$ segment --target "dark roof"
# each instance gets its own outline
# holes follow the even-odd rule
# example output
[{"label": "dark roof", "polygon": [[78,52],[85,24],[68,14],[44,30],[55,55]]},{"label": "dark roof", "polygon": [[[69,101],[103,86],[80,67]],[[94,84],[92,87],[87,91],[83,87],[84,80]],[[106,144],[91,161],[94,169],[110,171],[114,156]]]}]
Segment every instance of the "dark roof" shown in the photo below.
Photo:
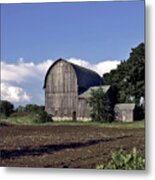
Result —
[{"label": "dark roof", "polygon": [[115,109],[118,108],[121,110],[134,110],[135,106],[135,103],[119,103],[121,104],[116,104],[115,107]]},{"label": "dark roof", "polygon": [[46,88],[46,83],[47,77],[50,71],[54,65],[60,61],[64,61],[70,64],[73,68],[76,74],[78,83],[78,88],[79,88],[78,90],[79,94],[83,93],[85,91],[90,87],[100,85],[104,84],[103,83],[103,81],[101,77],[95,72],[91,70],[78,65],[76,65],[65,60],[60,58],[61,59],[59,59],[52,64],[49,68],[46,74],[44,82],[44,87],[42,88]]}]

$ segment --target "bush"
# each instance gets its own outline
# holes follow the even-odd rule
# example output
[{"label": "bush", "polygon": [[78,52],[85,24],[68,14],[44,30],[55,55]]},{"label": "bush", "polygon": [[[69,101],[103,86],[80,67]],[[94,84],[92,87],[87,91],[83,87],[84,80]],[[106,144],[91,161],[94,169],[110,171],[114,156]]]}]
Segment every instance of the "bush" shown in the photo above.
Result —
[{"label": "bush", "polygon": [[98,169],[116,169],[133,170],[144,170],[145,168],[145,161],[143,157],[139,156],[137,151],[134,147],[132,153],[128,153],[121,149],[118,151],[116,151],[112,152],[111,159],[108,163],[107,165],[99,164],[95,167]]},{"label": "bush", "polygon": [[41,110],[42,109],[44,109],[44,106],[40,106],[35,104],[27,104],[25,107],[25,111],[28,112],[37,112]]},{"label": "bush", "polygon": [[113,116],[113,111],[112,106],[108,97],[103,91],[102,87],[98,88],[97,90],[93,90],[91,91],[91,95],[89,99],[88,100],[89,106],[90,104],[91,112],[91,117],[93,121],[106,122],[110,122],[114,119]]},{"label": "bush", "polygon": [[14,105],[8,101],[2,100],[0,102],[0,113],[2,117],[4,114],[5,117],[9,117],[12,112],[13,114],[14,110]]},{"label": "bush", "polygon": [[51,119],[50,115],[46,114],[48,113],[42,109],[39,110],[39,111],[33,114],[34,115],[34,119],[33,119],[35,123],[41,123],[52,122],[52,117]]}]

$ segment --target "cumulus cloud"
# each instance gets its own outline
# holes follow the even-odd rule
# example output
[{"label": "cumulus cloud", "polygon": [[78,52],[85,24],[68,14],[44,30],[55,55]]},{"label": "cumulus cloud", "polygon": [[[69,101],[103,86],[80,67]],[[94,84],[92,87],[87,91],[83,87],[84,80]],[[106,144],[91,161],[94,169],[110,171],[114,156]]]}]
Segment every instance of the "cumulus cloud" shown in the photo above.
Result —
[{"label": "cumulus cloud", "polygon": [[47,60],[38,64],[32,63],[34,62],[25,63],[23,59],[20,58],[20,59],[17,64],[9,64],[3,61],[1,63],[1,77],[2,81],[12,81],[18,83],[24,82],[30,80],[28,79],[33,78],[40,79],[40,76],[45,73],[47,69],[53,62],[52,60]]},{"label": "cumulus cloud", "polygon": [[[53,63],[54,61],[51,59],[46,60],[41,62],[37,64],[33,62],[24,62],[24,58],[20,58],[17,63],[13,64],[14,63],[6,63],[5,61],[1,61],[1,95],[2,99],[5,99],[14,102],[29,101],[35,97],[38,99],[36,96],[40,93],[41,94],[45,75],[48,69]],[[91,69],[95,71],[102,76],[105,72],[106,73],[111,71],[109,70],[116,69],[118,64],[120,64],[120,61],[116,60],[109,60],[98,62],[100,63],[92,64],[85,60],[74,58],[68,58],[67,61],[71,62],[84,67]],[[31,95],[31,98],[26,91],[26,89],[28,90]],[[21,88],[23,84],[25,88]],[[42,101],[42,98],[40,98],[40,101]]]},{"label": "cumulus cloud", "polygon": [[69,60],[68,58],[68,61],[84,67],[91,69],[95,71],[102,76],[105,73],[109,72],[113,69],[116,69],[117,67],[120,63],[120,61],[116,60],[107,60],[100,62],[96,64],[92,64],[87,61],[79,59],[74,58],[70,58]]},{"label": "cumulus cloud", "polygon": [[12,84],[2,82],[1,85],[1,99],[3,100],[7,100],[13,102],[17,102],[30,101],[30,97],[22,88],[15,86],[10,85]]},{"label": "cumulus cloud", "polygon": [[[40,63],[36,64],[33,62],[28,62],[30,63],[24,62],[24,61],[21,57],[17,64],[9,64],[3,61],[1,63],[1,77],[2,81],[6,81],[10,82],[10,81],[18,83],[25,82],[31,79],[31,78],[42,79],[44,76],[47,70],[54,61],[49,59]],[[79,65],[93,70],[102,75],[107,72],[110,72],[110,70],[115,69],[116,69],[118,64],[120,64],[120,61],[116,60],[108,60],[104,61],[94,64],[92,64],[85,60],[74,58],[69,58],[68,61]]]}]

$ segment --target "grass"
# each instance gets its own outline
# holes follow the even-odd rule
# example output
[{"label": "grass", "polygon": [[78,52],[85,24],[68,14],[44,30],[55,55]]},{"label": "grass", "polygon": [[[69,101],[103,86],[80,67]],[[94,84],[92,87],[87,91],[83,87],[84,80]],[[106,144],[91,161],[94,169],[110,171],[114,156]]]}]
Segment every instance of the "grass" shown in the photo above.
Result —
[{"label": "grass", "polygon": [[120,122],[104,123],[96,122],[88,121],[90,122],[74,121],[67,121],[51,122],[39,124],[34,122],[33,115],[29,115],[18,117],[10,117],[6,119],[6,118],[1,120],[1,122],[11,123],[11,124],[28,125],[55,125],[53,126],[64,125],[64,126],[67,125],[73,126],[80,125],[87,125],[100,127],[107,128],[138,128],[144,128],[145,124],[144,120],[139,121],[129,122],[124,123]]},{"label": "grass", "polygon": [[92,126],[90,125],[96,126],[108,128],[132,128],[130,129],[135,128],[144,128],[145,123],[144,120],[140,120],[142,121],[137,121],[125,123],[119,122],[106,123],[94,122],[73,122],[67,121],[69,122],[65,121],[67,122],[54,122],[51,124],[56,125],[73,125],[71,126],[78,125],[88,125]]},{"label": "grass", "polygon": [[32,115],[28,115],[26,116],[12,117],[5,118],[0,121],[3,122],[14,124],[25,125],[30,125],[34,124],[33,120],[33,116]]}]

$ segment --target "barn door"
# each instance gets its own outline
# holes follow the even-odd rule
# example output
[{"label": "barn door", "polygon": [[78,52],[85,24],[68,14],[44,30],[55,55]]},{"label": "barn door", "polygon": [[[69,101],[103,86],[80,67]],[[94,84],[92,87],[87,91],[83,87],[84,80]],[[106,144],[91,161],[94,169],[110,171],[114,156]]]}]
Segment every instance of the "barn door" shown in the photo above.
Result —
[{"label": "barn door", "polygon": [[76,111],[73,111],[72,118],[73,121],[76,121]]}]

